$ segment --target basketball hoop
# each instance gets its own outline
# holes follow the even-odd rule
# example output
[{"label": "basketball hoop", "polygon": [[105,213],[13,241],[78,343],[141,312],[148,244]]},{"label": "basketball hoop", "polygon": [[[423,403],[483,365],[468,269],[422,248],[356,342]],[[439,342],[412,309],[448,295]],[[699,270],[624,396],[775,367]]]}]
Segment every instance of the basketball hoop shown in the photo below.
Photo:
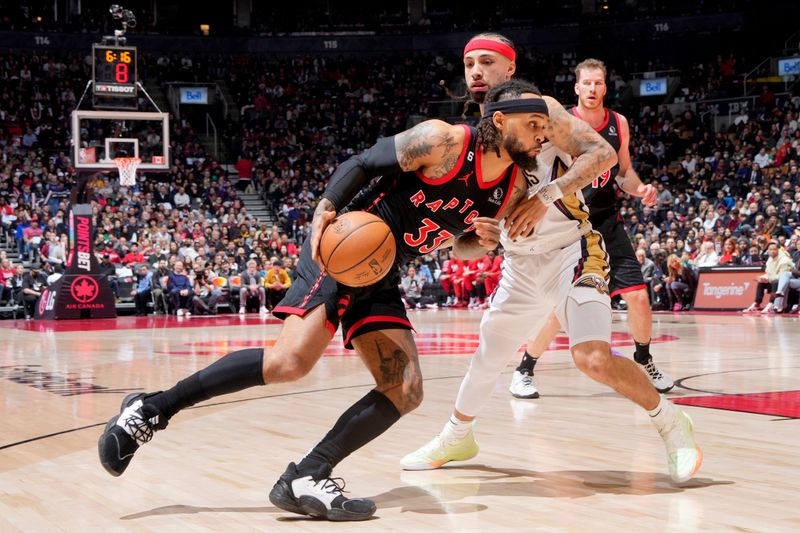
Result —
[{"label": "basketball hoop", "polygon": [[135,186],[136,180],[136,169],[141,162],[141,158],[129,157],[118,157],[113,159],[114,162],[119,172],[121,186],[130,187]]}]

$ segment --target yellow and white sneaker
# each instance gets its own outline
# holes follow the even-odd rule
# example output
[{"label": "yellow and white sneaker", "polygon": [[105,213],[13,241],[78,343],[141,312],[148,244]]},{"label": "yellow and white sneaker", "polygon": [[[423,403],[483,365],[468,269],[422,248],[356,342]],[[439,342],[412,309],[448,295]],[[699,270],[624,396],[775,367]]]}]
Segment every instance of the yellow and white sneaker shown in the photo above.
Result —
[{"label": "yellow and white sneaker", "polygon": [[660,433],[666,447],[670,475],[675,482],[679,483],[687,481],[694,476],[701,467],[703,456],[701,449],[696,444],[693,433],[693,425],[691,417],[676,407],[676,411],[673,423],[664,428]]},{"label": "yellow and white sneaker", "polygon": [[479,450],[471,428],[463,439],[453,438],[443,434],[438,435],[428,443],[417,450],[403,457],[401,461],[401,467],[405,470],[425,470],[436,469],[451,461],[463,461],[468,460],[476,456]]}]

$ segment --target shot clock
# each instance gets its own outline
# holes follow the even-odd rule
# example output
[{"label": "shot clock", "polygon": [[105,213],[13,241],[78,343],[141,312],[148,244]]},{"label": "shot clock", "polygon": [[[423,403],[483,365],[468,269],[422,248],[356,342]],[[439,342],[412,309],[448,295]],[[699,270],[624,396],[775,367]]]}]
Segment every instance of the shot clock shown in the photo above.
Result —
[{"label": "shot clock", "polygon": [[93,91],[94,95],[126,97],[135,97],[137,93],[136,89],[137,75],[137,52],[135,47],[98,44],[93,44],[93,70],[94,76]]}]

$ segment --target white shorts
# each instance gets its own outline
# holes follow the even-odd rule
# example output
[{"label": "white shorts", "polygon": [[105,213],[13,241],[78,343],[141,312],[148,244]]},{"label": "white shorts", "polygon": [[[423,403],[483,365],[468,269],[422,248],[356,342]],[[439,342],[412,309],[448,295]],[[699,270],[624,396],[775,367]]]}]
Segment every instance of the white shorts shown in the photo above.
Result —
[{"label": "white shorts", "polygon": [[611,309],[607,283],[608,269],[607,255],[600,234],[593,232],[565,248],[544,254],[528,255],[508,254],[504,261],[500,283],[481,322],[479,346],[471,361],[469,369],[462,382],[455,408],[464,415],[475,416],[491,393],[495,382],[510,358],[515,357],[519,348],[538,333],[554,309],[559,320],[569,337],[571,347],[587,341],[611,342]]},{"label": "white shorts", "polygon": [[[609,342],[611,333],[611,310],[607,284],[608,268],[607,256],[600,236],[594,231],[566,248],[543,254],[506,256],[499,286],[491,300],[489,309],[484,315],[480,330],[487,328],[518,338],[521,344],[536,336],[553,310],[570,340],[570,347],[583,342],[598,340]],[[585,307],[588,302],[596,302],[602,305]],[[582,314],[581,309],[590,310],[590,315]]]}]

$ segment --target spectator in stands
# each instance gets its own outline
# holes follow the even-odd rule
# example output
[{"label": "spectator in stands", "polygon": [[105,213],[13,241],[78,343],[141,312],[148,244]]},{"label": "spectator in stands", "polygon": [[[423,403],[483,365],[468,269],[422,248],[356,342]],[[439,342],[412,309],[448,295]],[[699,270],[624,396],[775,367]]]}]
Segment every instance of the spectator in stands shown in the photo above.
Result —
[{"label": "spectator in stands", "polygon": [[[770,256],[769,251],[770,240],[765,235],[761,234],[756,238],[757,250],[756,256],[758,259],[758,263],[762,264],[766,263]],[[759,215],[757,218],[757,223],[759,216],[763,222],[763,216]],[[763,230],[763,223],[762,228]]]},{"label": "spectator in stands", "polygon": [[783,313],[789,300],[789,291],[792,290],[796,291],[800,290],[800,257],[790,272],[782,272],[779,276],[776,290],[774,295],[775,297],[773,302],[774,308],[774,312],[779,313]]},{"label": "spectator in stands", "polygon": [[761,147],[758,153],[754,158],[753,161],[757,164],[760,169],[766,168],[770,166],[772,162],[772,159],[768,153],[767,155],[767,151],[766,147]]},{"label": "spectator in stands", "polygon": [[45,262],[41,264],[41,274],[45,277],[47,285],[49,286],[56,282],[57,280],[61,278],[63,274],[59,272],[56,272],[54,268],[50,263]]},{"label": "spectator in stands", "polygon": [[169,275],[169,267],[166,259],[159,259],[157,266],[153,273],[153,278],[152,283],[153,299],[155,303],[155,314],[169,314],[168,302],[165,295],[168,294],[167,286]]},{"label": "spectator in stands", "polygon": [[136,285],[131,292],[131,296],[133,296],[136,310],[136,316],[146,316],[148,313],[148,303],[152,302],[153,280],[154,275],[147,264],[140,265],[138,273],[138,279]]},{"label": "spectator in stands", "polygon": [[59,238],[54,231],[47,234],[47,240],[42,247],[40,251],[40,255],[44,262],[53,266],[56,271],[61,272],[66,262],[66,234]]},{"label": "spectator in stands", "polygon": [[443,262],[441,272],[439,279],[447,299],[444,306],[455,306],[461,301],[461,290],[460,275],[463,268],[463,263],[453,254],[452,250],[447,250],[448,258]]},{"label": "spectator in stands", "polygon": [[127,265],[131,265],[137,263],[142,263],[146,261],[146,258],[144,254],[140,252],[139,248],[137,243],[131,243],[129,251],[123,257],[122,262]]},{"label": "spectator in stands", "polygon": [[234,166],[238,174],[238,180],[236,184],[236,189],[241,192],[245,192],[251,183],[254,164],[249,154],[242,154]]},{"label": "spectator in stands", "polygon": [[469,288],[470,300],[469,308],[476,309],[480,308],[484,309],[489,307],[486,301],[487,294],[484,281],[486,272],[490,270],[492,266],[492,261],[486,256],[468,262],[467,273],[468,284]]},{"label": "spectator in stands", "polygon": [[199,253],[195,248],[193,241],[189,238],[185,238],[182,245],[177,253],[179,259],[188,263],[193,263]]},{"label": "spectator in stands", "polygon": [[638,248],[635,253],[641,269],[644,280],[648,287],[650,288],[656,267],[654,261],[648,258],[644,249]]},{"label": "spectator in stands", "polygon": [[741,264],[741,258],[737,248],[737,244],[736,240],[732,238],[729,238],[724,241],[722,253],[719,260],[719,264],[722,265],[732,266]]},{"label": "spectator in stands", "polygon": [[29,263],[38,262],[38,254],[40,246],[43,244],[43,231],[39,225],[38,215],[31,218],[30,226],[23,230],[24,254],[28,259]]},{"label": "spectator in stands", "polygon": [[265,306],[266,294],[263,285],[263,278],[262,273],[257,270],[257,263],[255,259],[251,259],[246,262],[245,271],[240,275],[241,279],[241,288],[239,294],[239,301],[240,307],[238,312],[242,315],[246,313],[247,305],[250,300],[256,298],[258,299],[259,309],[259,314],[267,314],[268,310]]},{"label": "spectator in stands", "polygon": [[36,305],[43,292],[47,286],[47,281],[45,275],[41,272],[39,268],[34,266],[29,272],[25,274],[22,283],[22,289],[21,293],[22,299],[22,303],[24,307],[24,313],[26,320],[34,317]]},{"label": "spectator in stands", "polygon": [[436,306],[431,298],[423,295],[423,291],[426,281],[423,275],[418,274],[414,266],[409,266],[405,274],[401,279],[400,288],[403,293],[403,297],[407,309],[412,309],[435,308]]},{"label": "spectator in stands", "polygon": [[271,261],[271,266],[266,272],[264,280],[264,286],[266,290],[266,300],[268,309],[272,311],[277,303],[281,300],[292,283],[292,281],[281,260],[275,259]]},{"label": "spectator in stands", "polygon": [[695,278],[692,270],[685,265],[678,256],[673,254],[667,258],[667,275],[664,279],[670,306],[673,311],[677,311],[689,309],[694,294],[695,282]]},{"label": "spectator in stands", "polygon": [[189,209],[191,202],[191,198],[186,192],[185,188],[181,186],[178,190],[173,196],[173,200],[175,208],[180,209]]},{"label": "spectator in stands", "polygon": [[[771,294],[771,300],[775,298],[780,277],[784,273],[791,273],[794,266],[790,256],[784,251],[780,249],[777,241],[771,241],[768,246],[768,258],[766,262],[765,271],[763,275],[755,279],[758,283],[755,300],[751,306],[743,311],[747,313],[761,310],[761,303],[766,292]],[[762,313],[769,313],[773,311],[774,307],[773,302],[771,301],[762,309]]]},{"label": "spectator in stands", "polygon": [[21,263],[15,267],[15,271],[13,277],[7,280],[7,286],[11,291],[11,301],[15,302],[19,305],[23,305],[22,296],[23,298],[22,290],[23,290],[26,272],[24,267]]},{"label": "spectator in stands", "polygon": [[503,250],[502,249],[495,251],[488,251],[487,256],[489,263],[488,269],[486,269],[483,276],[486,298],[490,298],[499,284],[500,277],[502,273],[501,269],[503,260]]},{"label": "spectator in stands", "polygon": [[217,314],[217,305],[223,297],[223,292],[214,282],[219,277],[210,265],[204,268],[199,266],[195,267],[195,280],[193,306],[196,312],[202,314]]},{"label": "spectator in stands", "polygon": [[103,254],[100,262],[98,266],[98,273],[102,276],[106,276],[116,301],[119,302],[119,281],[116,272],[116,268],[110,261],[110,254]]},{"label": "spectator in stands", "polygon": [[435,282],[434,276],[429,267],[427,263],[424,262],[425,257],[419,257],[414,259],[413,265],[416,270],[418,274],[422,275],[425,279],[427,288],[429,287]]},{"label": "spectator in stands", "polygon": [[719,265],[720,259],[715,250],[714,242],[709,240],[702,242],[700,251],[694,259],[694,264],[696,268],[713,267]]},{"label": "spectator in stands", "polygon": [[190,316],[189,306],[192,296],[193,288],[192,283],[186,271],[185,266],[183,261],[177,260],[174,265],[174,270],[170,272],[167,287],[173,307],[176,311],[176,316]]},{"label": "spectator in stands", "polygon": [[5,256],[0,262],[0,301],[5,302],[13,302],[13,287],[11,281],[14,277],[16,270],[12,265],[10,260]]}]

